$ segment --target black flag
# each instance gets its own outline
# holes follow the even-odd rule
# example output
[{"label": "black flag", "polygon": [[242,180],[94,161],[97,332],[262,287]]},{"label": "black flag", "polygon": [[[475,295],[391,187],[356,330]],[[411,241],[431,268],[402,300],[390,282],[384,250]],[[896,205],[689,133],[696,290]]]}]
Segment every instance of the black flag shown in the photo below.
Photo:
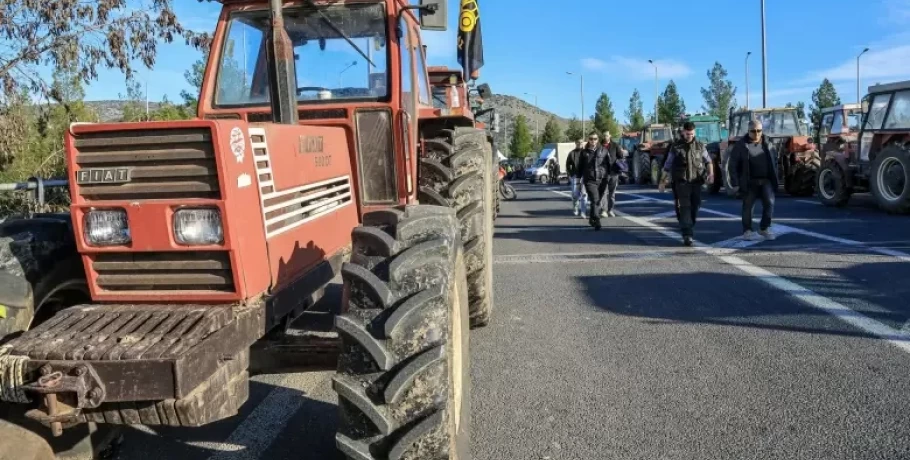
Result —
[{"label": "black flag", "polygon": [[479,0],[461,0],[461,4],[459,22],[458,45],[458,62],[463,67],[465,74],[465,80],[469,79],[473,73],[481,68],[484,64],[480,17]]}]

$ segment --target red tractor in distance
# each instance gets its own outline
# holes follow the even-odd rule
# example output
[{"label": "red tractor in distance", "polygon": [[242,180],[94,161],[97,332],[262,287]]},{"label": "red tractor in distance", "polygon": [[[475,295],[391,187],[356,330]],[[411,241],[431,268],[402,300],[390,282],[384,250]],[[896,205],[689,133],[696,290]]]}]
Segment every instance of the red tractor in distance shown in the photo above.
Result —
[{"label": "red tractor in distance", "polygon": [[823,166],[817,177],[817,196],[823,204],[830,206],[845,206],[854,192],[870,191],[881,209],[890,213],[903,214],[910,213],[910,112],[907,108],[910,97],[910,81],[870,86],[868,94],[864,97],[860,108],[843,106],[830,109],[830,118],[823,118],[821,130],[828,134],[823,153]]},{"label": "red tractor in distance", "polygon": [[[44,281],[18,278],[19,301],[38,305],[28,331],[9,331],[0,350],[0,390],[5,404],[28,404],[28,415],[59,435],[64,428],[85,422],[197,427],[234,415],[247,398],[252,345],[290,331],[338,273],[344,281],[341,303],[333,307],[334,328],[316,344],[301,343],[288,354],[301,361],[313,354],[333,354],[340,414],[336,445],[347,458],[455,459],[469,456],[470,382],[469,328],[487,325],[492,313],[492,237],[495,160],[488,134],[467,116],[444,116],[433,105],[420,29],[445,30],[447,17],[445,0],[423,0],[419,6],[403,0],[225,0],[206,67],[196,121],[72,125],[65,139],[71,206],[68,223],[79,269],[70,272],[88,292],[73,305],[58,305],[46,312],[42,298],[32,298]],[[348,66],[353,54],[359,65],[342,76],[326,70]],[[38,219],[20,223],[25,228],[52,224]]]}]

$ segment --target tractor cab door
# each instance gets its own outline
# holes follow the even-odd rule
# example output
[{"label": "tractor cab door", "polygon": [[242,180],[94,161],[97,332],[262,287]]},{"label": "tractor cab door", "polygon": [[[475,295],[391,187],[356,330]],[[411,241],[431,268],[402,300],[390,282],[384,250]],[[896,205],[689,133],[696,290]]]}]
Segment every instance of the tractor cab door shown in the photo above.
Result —
[{"label": "tractor cab door", "polygon": [[871,96],[866,96],[863,100],[864,113],[862,129],[859,141],[859,161],[864,164],[868,164],[870,160],[870,153],[874,146],[877,151],[880,147],[881,139],[875,136],[876,132],[882,129],[886,114],[892,98],[892,93],[883,93]]}]

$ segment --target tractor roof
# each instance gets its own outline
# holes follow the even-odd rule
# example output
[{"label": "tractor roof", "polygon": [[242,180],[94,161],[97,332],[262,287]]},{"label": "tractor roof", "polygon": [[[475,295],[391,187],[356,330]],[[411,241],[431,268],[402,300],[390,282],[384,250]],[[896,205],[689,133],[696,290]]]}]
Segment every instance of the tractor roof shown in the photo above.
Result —
[{"label": "tractor roof", "polygon": [[649,129],[655,129],[670,128],[670,125],[666,124],[651,124],[647,125],[648,130]]},{"label": "tractor roof", "polygon": [[868,94],[897,91],[900,90],[910,89],[910,80],[905,81],[891,83],[871,86],[868,89]]},{"label": "tractor roof", "polygon": [[699,122],[719,122],[720,120],[719,118],[711,115],[703,114],[697,114],[684,117],[683,118],[684,121]]},{"label": "tractor roof", "polygon": [[822,109],[820,113],[827,113],[840,111],[845,110],[859,110],[862,105],[854,103],[850,103],[848,104],[842,104]]}]

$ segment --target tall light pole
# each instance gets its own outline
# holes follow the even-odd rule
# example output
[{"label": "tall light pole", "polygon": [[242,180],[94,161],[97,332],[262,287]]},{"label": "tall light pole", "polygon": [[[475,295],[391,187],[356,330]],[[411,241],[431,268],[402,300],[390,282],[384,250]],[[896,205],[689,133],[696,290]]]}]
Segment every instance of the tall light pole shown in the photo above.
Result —
[{"label": "tall light pole", "polygon": [[349,64],[349,65],[339,72],[339,88],[343,87],[342,83],[343,73],[357,64],[356,60]]},{"label": "tall light pole", "polygon": [[659,123],[659,90],[658,73],[658,69],[656,63],[652,60],[649,59],[648,62],[654,66],[655,72],[655,110],[654,112],[655,124]]},{"label": "tall light pole", "polygon": [[[583,74],[579,74],[580,78],[580,88],[581,110],[581,117],[583,137],[587,135],[585,128],[585,124],[584,101],[584,91],[583,78]],[[574,75],[574,72],[565,72],[569,75]]]},{"label": "tall light pole", "polygon": [[751,54],[751,51],[748,51],[745,60],[745,71],[746,93],[746,107],[748,110],[750,101],[749,90],[749,69],[748,64],[749,58]]},{"label": "tall light pole", "polygon": [[857,86],[857,104],[861,104],[862,92],[861,94],[860,72],[860,57],[864,54],[870,50],[867,46],[857,57],[857,80],[856,84]]},{"label": "tall light pole", "polygon": [[766,41],[765,18],[765,0],[761,0],[761,27],[762,49],[762,59],[763,77],[762,90],[763,108],[767,108],[767,64]]},{"label": "tall light pole", "polygon": [[536,94],[532,94],[525,92],[524,95],[534,96],[535,103],[535,107],[537,110],[537,115],[535,118],[535,139],[538,144],[540,142],[539,131],[539,125],[540,109],[538,103],[538,97]]}]

